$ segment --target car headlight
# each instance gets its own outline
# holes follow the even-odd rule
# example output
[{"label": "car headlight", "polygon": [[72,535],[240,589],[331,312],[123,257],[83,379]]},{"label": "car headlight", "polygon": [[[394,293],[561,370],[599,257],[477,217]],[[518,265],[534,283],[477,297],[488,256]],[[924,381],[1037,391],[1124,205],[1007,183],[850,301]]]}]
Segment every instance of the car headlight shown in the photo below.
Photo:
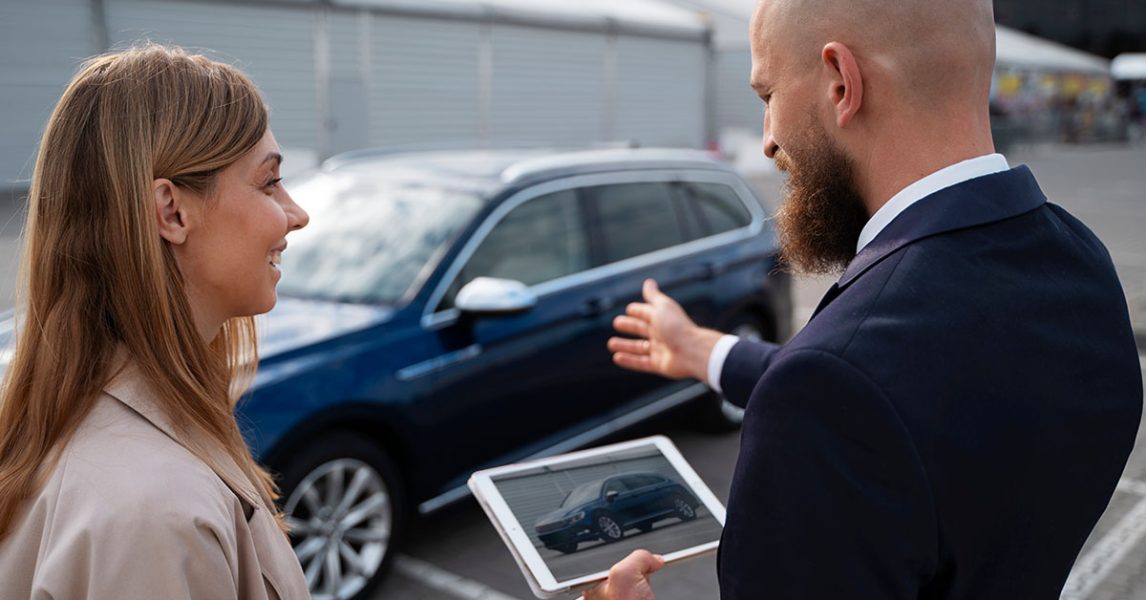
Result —
[{"label": "car headlight", "polygon": [[579,511],[568,518],[568,523],[574,523],[583,519],[585,515],[584,511]]}]

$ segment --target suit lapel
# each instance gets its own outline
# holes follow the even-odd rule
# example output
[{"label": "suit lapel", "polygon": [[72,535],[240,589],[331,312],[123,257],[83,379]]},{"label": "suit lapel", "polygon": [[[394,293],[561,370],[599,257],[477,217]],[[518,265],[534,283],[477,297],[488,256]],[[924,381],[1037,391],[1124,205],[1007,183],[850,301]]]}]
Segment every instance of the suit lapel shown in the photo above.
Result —
[{"label": "suit lapel", "polygon": [[829,289],[813,313],[813,317],[819,313],[861,275],[898,250],[918,240],[944,233],[1000,221],[1017,216],[1038,208],[1047,201],[1028,167],[1020,166],[1007,171],[972,179],[938,191],[910,206],[899,215],[851,261],[838,282]]}]

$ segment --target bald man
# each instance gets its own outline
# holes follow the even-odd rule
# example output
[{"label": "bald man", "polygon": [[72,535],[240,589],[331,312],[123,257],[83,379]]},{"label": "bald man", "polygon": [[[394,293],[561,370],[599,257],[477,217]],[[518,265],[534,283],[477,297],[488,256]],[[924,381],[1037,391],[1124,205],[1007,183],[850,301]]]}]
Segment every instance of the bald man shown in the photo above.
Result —
[{"label": "bald man", "polygon": [[[784,346],[740,340],[696,325],[652,281],[614,326],[627,336],[608,341],[618,366],[672,377],[701,379],[746,410],[718,564],[722,600],[791,599],[1057,599],[1074,559],[1111,497],[1135,439],[1141,415],[1142,379],[1124,297],[1106,249],[1084,225],[1047,200],[1026,167],[1011,168],[994,150],[987,111],[995,42],[991,0],[762,0],[752,18],[752,85],[766,105],[763,152],[788,174],[787,195],[776,218],[784,259],[798,271],[841,274],[803,330]],[[652,599],[649,574],[663,566],[661,558],[641,550],[614,567],[607,582],[587,594],[588,599]]]}]

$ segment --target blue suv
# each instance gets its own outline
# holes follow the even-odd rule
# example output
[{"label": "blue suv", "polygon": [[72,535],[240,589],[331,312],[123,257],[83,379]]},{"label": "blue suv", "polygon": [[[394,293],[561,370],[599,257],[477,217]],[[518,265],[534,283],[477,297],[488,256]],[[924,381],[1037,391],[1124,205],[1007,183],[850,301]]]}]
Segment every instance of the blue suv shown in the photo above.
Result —
[{"label": "blue suv", "polygon": [[[311,216],[310,226],[290,236],[276,308],[260,320],[260,369],[252,390],[238,405],[237,416],[256,456],[278,474],[293,543],[315,598],[363,598],[381,578],[412,514],[431,511],[467,495],[466,480],[473,470],[581,448],[635,423],[678,406],[692,403],[700,421],[715,429],[736,427],[743,413],[694,381],[673,382],[616,368],[605,346],[613,318],[639,297],[642,281],[652,276],[700,323],[774,340],[789,336],[791,306],[788,276],[777,270],[775,237],[758,201],[731,168],[694,151],[638,149],[567,152],[537,150],[394,153],[364,151],[336,157],[287,188]],[[0,348],[5,348],[12,322],[0,322]],[[0,373],[8,361],[0,350]]]},{"label": "blue suv", "polygon": [[539,519],[534,527],[544,547],[568,554],[575,552],[580,542],[598,540],[609,543],[621,540],[627,530],[636,528],[643,532],[650,532],[658,521],[673,518],[688,522],[696,518],[699,502],[691,492],[678,482],[654,473],[628,473],[583,484],[570,491],[559,508]]}]

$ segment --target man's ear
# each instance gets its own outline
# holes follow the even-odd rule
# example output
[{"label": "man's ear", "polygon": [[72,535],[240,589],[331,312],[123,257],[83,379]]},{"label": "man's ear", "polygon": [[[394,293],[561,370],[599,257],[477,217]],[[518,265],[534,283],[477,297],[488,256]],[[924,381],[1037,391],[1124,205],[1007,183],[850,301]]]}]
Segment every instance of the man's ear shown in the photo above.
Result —
[{"label": "man's ear", "polygon": [[186,191],[179,188],[169,179],[161,178],[153,181],[152,186],[153,198],[157,223],[161,237],[172,244],[181,245],[186,241],[189,228],[189,220]]},{"label": "man's ear", "polygon": [[856,59],[850,48],[840,42],[830,42],[822,49],[822,60],[829,84],[828,94],[835,112],[837,124],[840,128],[846,128],[861,108],[863,99],[863,79]]}]

